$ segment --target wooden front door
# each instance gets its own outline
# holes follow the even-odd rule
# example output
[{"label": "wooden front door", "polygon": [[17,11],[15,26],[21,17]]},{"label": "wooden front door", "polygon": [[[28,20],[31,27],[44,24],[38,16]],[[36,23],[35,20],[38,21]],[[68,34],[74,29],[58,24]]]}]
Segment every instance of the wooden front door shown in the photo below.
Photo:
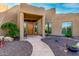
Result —
[{"label": "wooden front door", "polygon": [[33,26],[34,26],[32,22],[28,22],[27,26],[28,28],[28,34],[31,35],[33,34]]}]

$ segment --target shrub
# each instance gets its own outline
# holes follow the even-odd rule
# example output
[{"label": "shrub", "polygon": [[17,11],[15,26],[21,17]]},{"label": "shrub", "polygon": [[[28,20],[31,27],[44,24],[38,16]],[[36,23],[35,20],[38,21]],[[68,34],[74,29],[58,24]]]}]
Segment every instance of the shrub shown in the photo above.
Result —
[{"label": "shrub", "polygon": [[67,37],[72,37],[72,29],[70,25],[69,27],[65,28],[63,28],[62,33]]},{"label": "shrub", "polygon": [[68,32],[64,34],[66,35],[64,36],[68,37],[72,37],[72,33],[70,32]]},{"label": "shrub", "polygon": [[6,30],[7,32],[6,31],[6,36],[15,37],[19,35],[19,30],[16,25],[16,24],[11,22],[7,22],[3,24],[2,23],[1,28],[2,30]]}]

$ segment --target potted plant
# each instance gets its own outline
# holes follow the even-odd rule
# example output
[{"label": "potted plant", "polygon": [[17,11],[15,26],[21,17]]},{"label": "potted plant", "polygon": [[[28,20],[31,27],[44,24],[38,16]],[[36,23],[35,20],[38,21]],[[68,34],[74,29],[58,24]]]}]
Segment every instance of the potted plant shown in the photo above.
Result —
[{"label": "potted plant", "polygon": [[14,40],[19,39],[19,30],[16,25],[15,23],[11,22],[7,22],[1,25],[1,29],[6,31],[6,35],[4,36],[9,36],[14,38]]},{"label": "potted plant", "polygon": [[72,52],[76,52],[79,51],[79,49],[77,45],[77,43],[72,43],[71,45],[67,45],[68,50]]}]

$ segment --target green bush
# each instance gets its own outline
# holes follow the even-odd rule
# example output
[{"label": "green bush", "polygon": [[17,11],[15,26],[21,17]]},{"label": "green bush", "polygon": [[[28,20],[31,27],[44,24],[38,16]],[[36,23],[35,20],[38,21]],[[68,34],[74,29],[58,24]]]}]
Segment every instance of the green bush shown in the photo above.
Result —
[{"label": "green bush", "polygon": [[69,27],[65,28],[63,28],[62,33],[67,37],[72,37],[72,29],[70,25]]},{"label": "green bush", "polygon": [[72,37],[72,33],[65,33],[65,36],[68,37]]},{"label": "green bush", "polygon": [[14,37],[19,36],[19,30],[16,25],[16,24],[11,22],[7,22],[3,24],[2,23],[1,28],[2,30],[6,30],[7,32],[6,31],[6,36]]},{"label": "green bush", "polygon": [[72,37],[72,28],[71,27],[67,27],[67,32],[65,34],[66,37]]}]

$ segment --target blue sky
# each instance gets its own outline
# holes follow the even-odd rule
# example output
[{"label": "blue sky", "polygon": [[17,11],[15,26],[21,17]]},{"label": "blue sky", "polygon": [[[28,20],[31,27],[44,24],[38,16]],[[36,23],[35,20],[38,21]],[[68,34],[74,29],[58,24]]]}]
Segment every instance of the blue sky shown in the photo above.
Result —
[{"label": "blue sky", "polygon": [[11,6],[11,7],[16,5],[16,3],[6,3],[6,5]]},{"label": "blue sky", "polygon": [[[31,5],[39,7],[44,7],[45,9],[56,8],[56,13],[60,14],[61,13],[79,13],[79,3],[31,3]],[[14,3],[9,3],[6,5],[11,6],[17,5]]]},{"label": "blue sky", "polygon": [[63,21],[62,28],[65,27],[72,26],[72,22],[64,22]]},{"label": "blue sky", "polygon": [[57,13],[79,13],[79,4],[77,3],[72,3],[68,4],[70,3],[64,3],[66,4],[63,3],[61,4],[56,4],[56,9]]},{"label": "blue sky", "polygon": [[45,9],[56,8],[56,13],[79,13],[79,4],[77,3],[47,3],[49,4],[43,3],[44,4],[40,3],[38,3],[36,4],[34,3],[32,4],[33,6],[44,7]]}]

